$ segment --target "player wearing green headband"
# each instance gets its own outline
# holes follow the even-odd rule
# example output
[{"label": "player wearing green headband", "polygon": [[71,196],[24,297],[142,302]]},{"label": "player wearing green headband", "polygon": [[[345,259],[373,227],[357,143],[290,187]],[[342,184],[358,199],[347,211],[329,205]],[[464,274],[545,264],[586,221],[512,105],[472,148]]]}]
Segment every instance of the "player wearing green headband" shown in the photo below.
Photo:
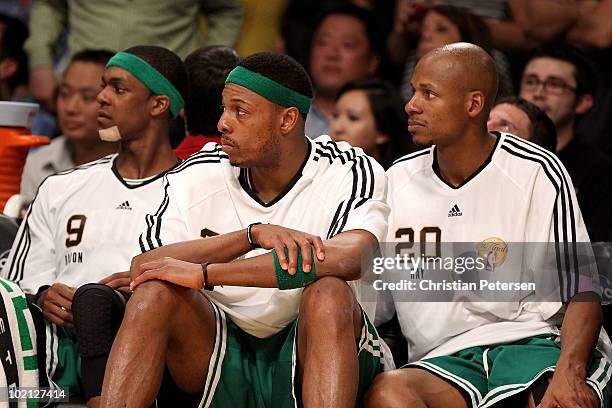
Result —
[{"label": "player wearing green headband", "polygon": [[[119,153],[49,177],[42,183],[22,225],[3,275],[20,284],[42,310],[37,332],[39,365],[47,374],[50,382],[69,389],[71,394],[82,394],[94,407],[100,394],[106,361],[114,334],[119,325],[129,282],[129,265],[142,228],[144,215],[155,210],[163,193],[162,175],[177,164],[178,159],[173,155],[169,140],[170,122],[180,109],[187,86],[186,71],[180,57],[161,47],[139,46],[115,55],[104,70],[102,80],[103,86],[97,97],[99,105],[98,124],[101,129],[116,128],[120,134]],[[47,379],[42,377],[41,387]]]},{"label": "player wearing green headband", "polygon": [[377,334],[364,310],[371,314],[372,310],[359,303],[353,289],[360,289],[361,264],[385,233],[388,211],[384,170],[372,159],[345,143],[334,143],[327,135],[313,141],[305,138],[304,123],[313,91],[305,70],[290,57],[261,52],[244,59],[228,76],[222,98],[224,111],[218,123],[222,144],[209,144],[166,175],[165,196],[159,209],[146,217],[147,227],[140,239],[142,253],[132,261],[133,295],[127,306],[125,318],[110,355],[102,395],[103,406],[148,406],[155,399],[165,364],[177,385],[185,392],[198,394],[196,399],[205,407],[281,407],[307,406],[356,407],[372,379],[383,367],[384,352]]}]

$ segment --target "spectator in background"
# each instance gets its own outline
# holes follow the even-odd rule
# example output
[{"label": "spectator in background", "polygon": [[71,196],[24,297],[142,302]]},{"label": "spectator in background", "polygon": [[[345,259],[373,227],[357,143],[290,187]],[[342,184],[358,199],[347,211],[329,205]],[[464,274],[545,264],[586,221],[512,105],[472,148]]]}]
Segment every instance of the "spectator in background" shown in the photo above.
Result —
[{"label": "spectator in background", "polygon": [[[18,19],[0,13],[0,100],[4,101],[27,102],[33,102],[28,86],[28,58],[23,48],[24,43],[28,36],[28,29],[26,25]],[[50,115],[39,111],[32,123],[32,130],[33,134],[52,136],[55,134],[56,126],[55,119]]]},{"label": "spectator in background", "polygon": [[86,50],[75,54],[63,77],[57,98],[57,113],[59,125],[63,134],[53,139],[51,145],[42,147],[30,153],[27,158],[23,172],[21,184],[21,193],[30,199],[34,198],[39,185],[49,175],[96,160],[102,157],[115,152],[118,146],[114,143],[104,142],[99,138],[97,120],[99,105],[95,98],[100,90],[100,83],[105,65],[114,54],[104,50]]},{"label": "spectator in background", "polygon": [[597,2],[588,12],[581,14],[579,19],[570,28],[566,34],[566,40],[570,43],[576,46],[588,48],[605,49],[612,46],[612,26],[610,23],[610,17],[612,14],[612,0],[602,0]]},{"label": "spectator in background", "polygon": [[394,160],[415,150],[407,130],[407,116],[403,108],[403,103],[391,84],[376,78],[350,82],[340,90],[332,116],[330,124],[331,137],[336,141],[345,141],[356,147],[362,148],[366,154],[374,158],[386,169],[391,166]]},{"label": "spectator in background", "polygon": [[416,62],[426,53],[438,47],[457,42],[468,42],[479,46],[494,57],[500,77],[500,84],[498,94],[503,95],[511,94],[512,84],[509,74],[509,68],[503,55],[493,50],[489,29],[481,18],[470,13],[465,9],[447,5],[437,5],[424,10],[418,41],[415,50],[408,53],[401,85],[401,95],[404,100],[409,100],[413,94],[410,83]]},{"label": "spectator in background", "polygon": [[4,14],[18,19],[26,24],[29,20],[29,18],[32,0],[5,0],[0,2],[0,14]]},{"label": "spectator in background", "polygon": [[0,15],[0,99],[4,101],[19,100],[26,100],[29,95],[27,86],[28,76],[28,58],[23,49],[23,45],[28,36],[28,30],[24,23],[12,17],[4,15]]},{"label": "spectator in background", "polygon": [[[115,55],[107,65],[96,63],[96,87],[93,98],[96,104],[96,121],[100,129],[115,129],[120,138],[118,153],[66,172],[50,176],[44,180],[21,225],[10,254],[2,271],[2,277],[17,282],[42,311],[38,313],[43,330],[37,332],[39,368],[48,374],[49,381],[70,390],[71,396],[82,391],[90,406],[97,406],[95,400],[100,391],[107,357],[116,330],[121,320],[116,306],[121,306],[129,295],[129,273],[125,272],[129,267],[134,248],[138,246],[138,234],[134,232],[141,229],[144,215],[156,208],[163,190],[163,174],[177,165],[178,160],[172,153],[169,142],[169,129],[172,118],[178,115],[183,106],[188,86],[187,75],[182,60],[176,55],[163,47],[139,46]],[[66,74],[70,76],[77,63],[73,62]],[[63,105],[60,97],[58,108]],[[93,286],[88,282],[100,282]]]},{"label": "spectator in background", "polygon": [[556,151],[557,136],[555,126],[549,117],[542,110],[532,103],[522,98],[515,96],[510,96],[497,100],[489,115],[487,125],[488,131],[498,131],[510,133],[523,139],[528,140],[552,152]]},{"label": "spectator in background", "polygon": [[320,15],[311,44],[309,68],[315,90],[315,96],[306,120],[306,135],[311,138],[315,138],[323,134],[329,134],[329,123],[339,90],[350,81],[364,79],[375,74],[378,68],[383,50],[383,39],[376,27],[371,13],[352,4],[327,9]]},{"label": "spectator in background", "polygon": [[257,0],[242,0],[244,15],[239,38],[235,46],[235,48],[239,55],[250,55],[257,52],[274,50],[279,39],[280,26],[283,21],[284,13],[289,2],[288,0],[268,0],[264,2]]},{"label": "spectator in background", "polygon": [[201,48],[193,52],[186,58],[185,63],[188,76],[190,93],[184,110],[186,125],[188,133],[179,146],[174,150],[174,154],[181,159],[185,159],[190,155],[198,151],[208,142],[220,142],[220,135],[217,129],[217,123],[223,112],[221,97],[227,75],[240,62],[240,57],[232,48],[221,46],[211,46]]},{"label": "spectator in background", "polygon": [[[32,33],[25,46],[30,59],[30,85],[32,94],[47,109],[53,109],[54,95],[57,84],[53,71],[56,47],[61,34],[67,30],[68,50],[69,57],[84,49],[101,48],[116,51],[136,45],[146,44],[163,46],[175,52],[182,58],[195,49],[204,45],[234,45],[239,34],[242,12],[240,0],[135,0],[128,3],[116,0],[96,2],[57,0],[38,0],[33,3],[31,12],[30,25]],[[202,14],[207,18],[208,31],[204,37],[200,27],[200,18]]]},{"label": "spectator in background", "polygon": [[594,105],[593,94],[595,87],[595,80],[592,64],[581,52],[568,46],[551,46],[538,51],[530,58],[523,72],[520,89],[520,96],[536,105],[548,115],[556,126],[557,134],[557,155],[564,164],[573,180],[581,210],[592,241],[602,241],[608,239],[612,226],[612,218],[610,210],[612,203],[612,160],[595,147],[588,144],[575,135],[575,127],[577,118],[589,110]]}]

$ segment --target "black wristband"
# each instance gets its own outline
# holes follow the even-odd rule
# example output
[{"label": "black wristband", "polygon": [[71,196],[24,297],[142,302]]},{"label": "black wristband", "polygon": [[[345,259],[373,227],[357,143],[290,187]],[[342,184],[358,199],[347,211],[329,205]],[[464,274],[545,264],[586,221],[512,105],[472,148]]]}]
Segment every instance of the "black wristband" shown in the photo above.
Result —
[{"label": "black wristband", "polygon": [[208,284],[208,267],[210,263],[209,262],[205,262],[201,264],[203,272],[204,284],[203,290],[213,291],[214,290],[214,286]]},{"label": "black wristband", "polygon": [[255,225],[259,225],[263,223],[260,222],[256,222],[248,225],[247,230],[247,239],[251,249],[254,249],[261,248],[258,244],[254,243],[252,237],[252,229]]}]

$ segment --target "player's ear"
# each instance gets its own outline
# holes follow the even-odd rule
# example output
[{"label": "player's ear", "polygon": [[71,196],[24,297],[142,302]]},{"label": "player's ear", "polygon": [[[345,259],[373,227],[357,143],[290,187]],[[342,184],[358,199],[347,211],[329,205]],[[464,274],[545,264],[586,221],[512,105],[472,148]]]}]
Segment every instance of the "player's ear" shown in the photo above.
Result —
[{"label": "player's ear", "polygon": [[471,91],[468,95],[467,102],[466,100],[467,108],[467,113],[469,117],[474,118],[478,116],[483,111],[485,104],[485,95],[480,91]]},{"label": "player's ear", "polygon": [[299,110],[295,107],[290,107],[286,108],[283,108],[282,112],[281,117],[280,129],[283,134],[287,134],[294,130],[300,118],[300,114]]},{"label": "player's ear", "polygon": [[157,117],[163,114],[164,112],[169,111],[170,107],[170,100],[168,96],[162,95],[153,95],[152,102],[152,106],[150,112],[153,117]]}]

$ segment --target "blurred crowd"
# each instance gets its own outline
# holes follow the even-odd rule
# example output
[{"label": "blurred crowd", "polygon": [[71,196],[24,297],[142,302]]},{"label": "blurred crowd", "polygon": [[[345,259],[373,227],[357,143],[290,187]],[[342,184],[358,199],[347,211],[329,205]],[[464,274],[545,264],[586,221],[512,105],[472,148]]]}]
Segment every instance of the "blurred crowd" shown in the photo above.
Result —
[{"label": "blurred crowd", "polygon": [[[271,1],[243,0],[145,0],[92,2],[88,1],[17,0],[0,2],[0,95],[3,100],[38,102],[42,108],[34,122],[33,133],[53,137],[53,144],[29,155],[21,193],[31,197],[44,176],[87,162],[113,151],[117,146],[99,141],[96,128],[97,105],[96,96],[104,63],[115,52],[140,44],[161,45],[184,58],[196,49],[212,44],[233,47],[242,58],[255,52],[269,50],[290,55],[309,71],[316,93],[307,119],[306,134],[313,138],[325,134],[361,147],[387,169],[395,159],[416,149],[407,130],[404,106],[413,93],[410,80],[417,60],[427,52],[442,45],[461,41],[475,43],[490,53],[497,63],[500,84],[497,103],[488,123],[491,130],[506,131],[533,141],[556,153],[568,169],[576,187],[581,208],[593,241],[606,241],[612,236],[612,220],[609,209],[612,202],[611,116],[612,102],[612,25],[612,0],[489,0],[423,0],[275,0]],[[192,92],[192,103],[187,103],[186,114],[195,131],[186,132],[184,115],[172,125],[172,145],[184,156],[200,146],[200,141],[189,139],[189,134],[214,138],[219,136],[214,123],[219,110],[214,107],[201,107],[211,99]],[[209,125],[198,123],[198,108],[209,111]]]},{"label": "blurred crowd", "polygon": [[[324,135],[360,148],[387,169],[399,158],[418,149],[408,131],[407,104],[414,92],[412,77],[418,61],[432,49],[456,42],[474,43],[492,55],[498,70],[499,92],[487,124],[489,131],[512,133],[555,153],[569,172],[591,242],[612,241],[612,23],[612,0],[204,0],[4,0],[0,2],[0,101],[37,102],[41,107],[32,125],[32,134],[49,136],[52,143],[29,152],[21,181],[21,193],[29,202],[36,196],[40,183],[48,176],[117,152],[121,142],[101,141],[98,130],[106,97],[103,90],[113,86],[112,80],[102,83],[106,64],[117,52],[141,45],[157,45],[172,51],[183,61],[186,69],[184,108],[174,116],[169,127],[170,143],[165,171],[220,136],[217,124],[222,113],[221,95],[227,75],[243,58],[263,50],[290,55],[308,71],[315,92],[304,126],[309,139]],[[388,334],[382,329],[393,349],[393,327]],[[127,200],[116,209],[132,209]]]}]

